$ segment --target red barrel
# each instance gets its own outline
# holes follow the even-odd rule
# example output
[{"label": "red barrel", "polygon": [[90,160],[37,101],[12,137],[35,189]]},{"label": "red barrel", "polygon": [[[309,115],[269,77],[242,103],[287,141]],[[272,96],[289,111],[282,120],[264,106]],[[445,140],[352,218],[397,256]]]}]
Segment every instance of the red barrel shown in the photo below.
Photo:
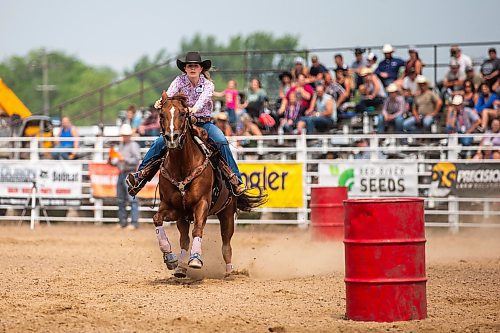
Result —
[{"label": "red barrel", "polygon": [[344,201],[345,221],[345,272],[346,294],[346,317],[352,320],[385,322],[415,320],[427,318],[426,289],[424,209],[423,199],[415,198],[394,198],[376,199],[353,199]]},{"label": "red barrel", "polygon": [[310,203],[311,213],[311,223],[313,235],[313,239],[318,240],[323,240],[342,239],[344,232],[344,212],[343,201],[347,199],[348,195],[348,191],[347,187],[313,187],[311,190],[311,199]]}]

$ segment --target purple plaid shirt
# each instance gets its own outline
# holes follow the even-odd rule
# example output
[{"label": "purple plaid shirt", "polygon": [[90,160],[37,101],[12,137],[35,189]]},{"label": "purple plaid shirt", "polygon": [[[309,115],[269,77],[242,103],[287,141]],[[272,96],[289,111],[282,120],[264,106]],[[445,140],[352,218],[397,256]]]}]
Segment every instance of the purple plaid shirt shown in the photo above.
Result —
[{"label": "purple plaid shirt", "polygon": [[167,90],[167,96],[172,97],[179,92],[187,96],[188,102],[187,101],[189,107],[193,107],[197,109],[195,116],[198,117],[210,117],[213,109],[213,104],[212,97],[214,90],[214,85],[211,81],[207,79],[201,74],[197,85],[193,86],[185,73],[176,77]]}]

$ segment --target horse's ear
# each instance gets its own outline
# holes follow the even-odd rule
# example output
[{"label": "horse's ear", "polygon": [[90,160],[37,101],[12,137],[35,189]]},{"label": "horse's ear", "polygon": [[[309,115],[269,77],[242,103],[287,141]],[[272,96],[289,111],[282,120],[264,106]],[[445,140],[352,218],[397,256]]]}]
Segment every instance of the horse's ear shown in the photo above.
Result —
[{"label": "horse's ear", "polygon": [[168,97],[166,92],[164,89],[162,92],[161,98],[162,96],[161,101],[162,99],[162,104],[165,104],[167,100]]}]

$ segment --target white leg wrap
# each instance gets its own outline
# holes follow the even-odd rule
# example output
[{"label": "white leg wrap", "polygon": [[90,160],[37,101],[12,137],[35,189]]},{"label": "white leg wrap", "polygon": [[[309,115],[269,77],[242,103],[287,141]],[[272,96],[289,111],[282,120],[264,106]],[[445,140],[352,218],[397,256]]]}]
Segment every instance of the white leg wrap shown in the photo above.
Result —
[{"label": "white leg wrap", "polygon": [[201,247],[202,243],[202,239],[199,237],[194,237],[193,239],[191,251],[191,254],[196,254],[194,253],[202,254],[202,250]]},{"label": "white leg wrap", "polygon": [[156,235],[158,239],[160,248],[163,253],[170,252],[171,252],[171,246],[166,234],[163,226],[160,226],[155,228]]},{"label": "white leg wrap", "polygon": [[231,273],[233,271],[234,267],[231,263],[230,264],[226,264],[226,273]]}]

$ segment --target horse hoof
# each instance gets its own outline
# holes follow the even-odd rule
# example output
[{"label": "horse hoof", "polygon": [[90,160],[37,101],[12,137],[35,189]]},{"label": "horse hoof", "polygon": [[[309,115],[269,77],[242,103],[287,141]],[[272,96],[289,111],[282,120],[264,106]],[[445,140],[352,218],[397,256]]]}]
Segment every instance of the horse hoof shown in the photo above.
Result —
[{"label": "horse hoof", "polygon": [[178,260],[176,255],[170,252],[168,253],[164,253],[164,262],[169,270],[171,270],[175,269],[178,265]]},{"label": "horse hoof", "polygon": [[201,269],[203,266],[203,262],[200,254],[196,253],[192,255],[191,254],[188,264],[188,266],[195,269]]},{"label": "horse hoof", "polygon": [[187,269],[183,267],[179,266],[175,269],[174,276],[177,278],[185,278],[187,275]]}]

